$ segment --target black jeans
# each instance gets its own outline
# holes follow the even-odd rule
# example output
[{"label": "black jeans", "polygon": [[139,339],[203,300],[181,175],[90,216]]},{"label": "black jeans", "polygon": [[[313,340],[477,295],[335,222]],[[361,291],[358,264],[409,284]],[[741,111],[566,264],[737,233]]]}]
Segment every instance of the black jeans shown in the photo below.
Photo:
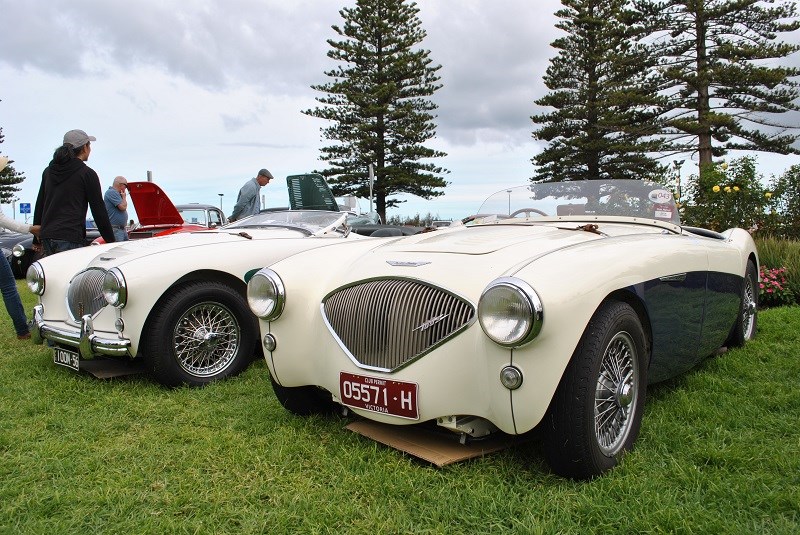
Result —
[{"label": "black jeans", "polygon": [[42,240],[43,250],[43,255],[46,256],[69,250],[80,248],[85,246],[85,244],[63,240],[46,238]]}]

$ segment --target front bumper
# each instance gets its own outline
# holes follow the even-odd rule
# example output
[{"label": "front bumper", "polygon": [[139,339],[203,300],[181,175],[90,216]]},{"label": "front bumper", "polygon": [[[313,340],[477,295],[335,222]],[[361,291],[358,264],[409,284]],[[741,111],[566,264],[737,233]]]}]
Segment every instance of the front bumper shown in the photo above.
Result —
[{"label": "front bumper", "polygon": [[41,344],[46,340],[54,344],[69,346],[78,349],[81,358],[90,359],[100,356],[125,357],[130,357],[131,340],[122,338],[112,338],[99,336],[94,332],[93,321],[89,315],[84,315],[81,319],[79,330],[57,327],[46,323],[43,316],[43,309],[42,305],[36,305],[33,310],[32,331],[32,338],[35,343]]}]

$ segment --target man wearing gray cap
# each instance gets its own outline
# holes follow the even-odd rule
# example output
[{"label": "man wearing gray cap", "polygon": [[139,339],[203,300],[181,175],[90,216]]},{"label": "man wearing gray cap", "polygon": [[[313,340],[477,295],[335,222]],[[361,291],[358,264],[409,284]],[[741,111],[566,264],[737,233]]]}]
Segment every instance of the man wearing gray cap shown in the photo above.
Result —
[{"label": "man wearing gray cap", "polygon": [[267,169],[261,169],[256,177],[250,180],[240,189],[235,206],[231,215],[228,219],[234,221],[251,215],[258,214],[261,208],[260,197],[260,188],[268,184],[274,177]]},{"label": "man wearing gray cap", "polygon": [[91,142],[97,141],[95,137],[87,135],[83,130],[71,130],[64,135],[62,146],[55,150],[53,159],[43,173],[34,213],[34,225],[41,224],[40,239],[46,255],[86,246],[86,214],[89,207],[99,232],[108,244],[115,241],[113,229],[106,211],[98,174],[85,164],[91,152]]}]

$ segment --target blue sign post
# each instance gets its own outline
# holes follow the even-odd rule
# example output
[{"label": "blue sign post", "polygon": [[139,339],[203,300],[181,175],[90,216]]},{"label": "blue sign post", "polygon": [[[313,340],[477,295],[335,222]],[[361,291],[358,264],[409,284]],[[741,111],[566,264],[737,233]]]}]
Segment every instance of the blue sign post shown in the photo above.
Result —
[{"label": "blue sign post", "polygon": [[20,214],[30,214],[31,212],[31,204],[29,203],[20,203]]}]

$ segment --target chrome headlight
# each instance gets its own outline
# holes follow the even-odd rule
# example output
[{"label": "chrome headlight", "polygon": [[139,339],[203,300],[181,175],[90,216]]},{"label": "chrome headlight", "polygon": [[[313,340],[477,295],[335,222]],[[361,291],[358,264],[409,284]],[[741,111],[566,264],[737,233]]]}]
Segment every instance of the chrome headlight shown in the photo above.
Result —
[{"label": "chrome headlight", "polygon": [[28,287],[33,293],[41,296],[45,290],[45,276],[43,268],[39,262],[34,262],[29,267],[26,274],[26,282]]},{"label": "chrome headlight", "polygon": [[20,258],[24,256],[26,250],[25,248],[22,244],[18,243],[12,247],[11,251],[13,256],[17,258]]},{"label": "chrome headlight", "polygon": [[127,302],[127,286],[123,275],[118,268],[112,268],[106,272],[103,280],[102,289],[103,296],[107,303],[117,308],[124,308]]},{"label": "chrome headlight", "polygon": [[539,334],[543,321],[543,307],[540,299],[532,287],[520,279],[512,277],[503,277],[495,280],[485,289],[480,298],[478,306],[478,317],[482,328],[488,337],[495,342],[503,346],[514,347],[523,345],[529,342]]},{"label": "chrome headlight", "polygon": [[256,273],[250,280],[247,287],[247,296],[248,304],[252,312],[258,317],[266,321],[271,321],[277,319],[281,314],[283,310],[285,301],[285,291],[283,283],[278,274],[267,268],[263,268]]}]

